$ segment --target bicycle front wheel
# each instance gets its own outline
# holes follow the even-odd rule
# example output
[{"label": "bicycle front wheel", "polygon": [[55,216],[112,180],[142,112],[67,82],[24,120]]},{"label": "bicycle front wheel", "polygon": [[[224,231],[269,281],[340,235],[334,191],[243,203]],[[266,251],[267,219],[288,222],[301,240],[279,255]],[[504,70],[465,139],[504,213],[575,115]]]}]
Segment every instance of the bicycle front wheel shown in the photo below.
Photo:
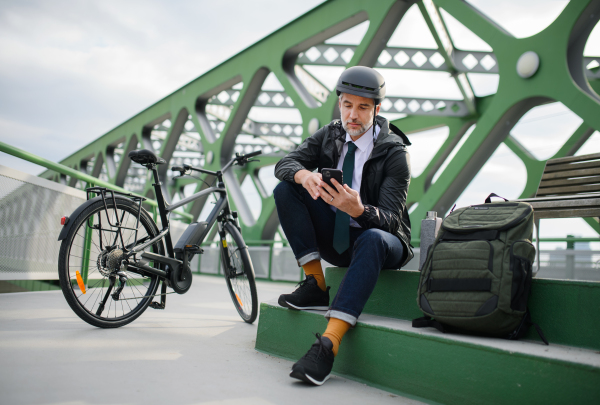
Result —
[{"label": "bicycle front wheel", "polygon": [[241,234],[235,226],[229,222],[224,225],[224,230],[225,238],[221,240],[221,247],[222,257],[221,264],[225,276],[228,289],[235,307],[243,320],[248,323],[253,323],[256,319],[258,312],[258,300],[254,272],[248,249],[244,242]]},{"label": "bicycle front wheel", "polygon": [[[62,242],[59,255],[59,277],[62,291],[70,307],[83,320],[91,325],[103,328],[114,328],[128,324],[141,315],[152,301],[159,283],[158,275],[132,272],[120,265],[123,259],[123,253],[132,249],[135,245],[150,239],[158,234],[156,224],[144,209],[140,214],[138,205],[129,199],[116,198],[116,208],[112,199],[107,198],[105,204],[109,207],[107,211],[102,200],[93,203],[76,218],[67,236]],[[161,240],[145,250],[164,255],[164,245]],[[139,213],[139,226],[136,226]],[[118,220],[120,228],[116,226]]]}]

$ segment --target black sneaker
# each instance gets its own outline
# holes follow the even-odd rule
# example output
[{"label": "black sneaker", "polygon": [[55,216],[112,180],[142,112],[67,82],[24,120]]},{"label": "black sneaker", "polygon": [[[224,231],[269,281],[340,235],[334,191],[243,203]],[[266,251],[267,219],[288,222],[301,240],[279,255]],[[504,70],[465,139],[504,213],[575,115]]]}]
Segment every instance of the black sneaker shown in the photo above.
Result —
[{"label": "black sneaker", "polygon": [[280,295],[278,302],[280,306],[296,310],[304,310],[308,309],[319,310],[328,310],[329,306],[329,291],[330,287],[327,287],[326,291],[321,290],[316,279],[311,275],[307,275],[305,279],[298,284],[299,287],[291,294],[284,294]]},{"label": "black sneaker", "polygon": [[333,345],[329,338],[323,337],[317,333],[316,335],[317,339],[308,352],[297,362],[292,366],[292,370],[290,376],[315,385],[322,385],[330,376],[334,360]]}]

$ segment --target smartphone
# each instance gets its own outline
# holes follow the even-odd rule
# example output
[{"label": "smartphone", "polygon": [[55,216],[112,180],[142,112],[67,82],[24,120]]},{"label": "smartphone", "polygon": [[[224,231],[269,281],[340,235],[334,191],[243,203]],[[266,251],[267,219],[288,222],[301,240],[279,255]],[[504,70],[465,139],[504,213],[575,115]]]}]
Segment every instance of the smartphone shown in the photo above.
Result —
[{"label": "smartphone", "polygon": [[339,170],[331,168],[325,168],[323,169],[322,170],[322,177],[323,181],[327,183],[328,185],[334,189],[336,189],[336,188],[331,181],[331,179],[336,179],[337,182],[341,185],[343,185],[343,174],[342,170]]}]

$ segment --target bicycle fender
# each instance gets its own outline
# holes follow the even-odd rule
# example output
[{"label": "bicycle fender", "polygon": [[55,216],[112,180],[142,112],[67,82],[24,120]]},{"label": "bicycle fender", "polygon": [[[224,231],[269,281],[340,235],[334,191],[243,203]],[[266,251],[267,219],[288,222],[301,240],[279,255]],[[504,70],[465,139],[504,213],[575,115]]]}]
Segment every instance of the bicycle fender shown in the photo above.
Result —
[{"label": "bicycle fender", "polygon": [[[58,241],[61,241],[66,238],[73,224],[75,219],[87,208],[91,205],[98,201],[102,201],[102,196],[98,196],[88,200],[81,205],[69,216],[70,220],[64,225],[58,237]],[[128,198],[119,195],[115,195],[116,199],[129,200]],[[107,206],[111,206],[110,205],[107,201]]]}]

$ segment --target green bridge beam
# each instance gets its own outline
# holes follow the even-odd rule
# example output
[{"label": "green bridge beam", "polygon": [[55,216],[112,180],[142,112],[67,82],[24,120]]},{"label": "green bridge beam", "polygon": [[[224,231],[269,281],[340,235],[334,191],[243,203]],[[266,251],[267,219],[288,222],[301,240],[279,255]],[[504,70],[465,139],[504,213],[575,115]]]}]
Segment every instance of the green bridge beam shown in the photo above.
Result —
[{"label": "green bridge beam", "polygon": [[[128,152],[139,147],[154,150],[171,164],[159,168],[168,202],[182,196],[195,179],[170,179],[170,166],[186,159],[195,159],[208,170],[218,170],[238,150],[269,149],[258,161],[232,172],[227,179],[234,207],[240,214],[243,231],[247,239],[262,240],[274,239],[279,224],[271,192],[260,181],[259,172],[273,165],[292,147],[338,115],[336,97],[304,68],[303,64],[333,66],[363,65],[447,71],[453,76],[463,96],[461,113],[445,99],[411,99],[420,106],[404,118],[395,120],[394,124],[413,136],[426,129],[447,126],[450,133],[421,174],[413,178],[407,202],[412,209],[413,241],[418,244],[421,220],[430,209],[444,214],[461,194],[499,146],[504,142],[524,164],[527,172],[527,181],[521,197],[529,197],[535,192],[545,161],[541,161],[509,134],[521,117],[534,107],[558,100],[584,120],[553,157],[573,155],[600,125],[600,83],[597,72],[586,70],[583,49],[591,31],[600,17],[600,0],[571,1],[554,22],[537,34],[526,38],[516,38],[468,3],[460,0],[381,0],[374,2],[355,0],[331,0],[322,4],[162,99],[62,161],[63,165],[118,186],[152,198],[153,194],[147,175],[126,158]],[[467,75],[469,69],[456,57],[470,51],[456,49],[440,12],[441,7],[494,49],[487,54],[497,62],[493,69],[500,77],[497,93],[486,97],[474,97]],[[436,52],[443,60],[444,66],[410,64],[406,66],[379,59],[383,52],[396,55],[401,51],[386,44],[410,7],[418,7],[438,46]],[[248,117],[261,106],[284,107],[276,111],[296,111],[301,121],[301,133],[295,133],[299,121],[281,120],[276,113],[267,123]],[[326,40],[366,21],[369,25],[359,45],[327,45]],[[516,65],[522,53],[534,51],[540,58],[539,68],[532,77],[524,79],[517,74]],[[248,180],[260,195],[262,210],[256,219],[240,186]],[[81,187],[76,178],[48,170],[41,176]],[[399,102],[410,99],[389,93],[388,111],[409,111]],[[196,219],[206,203],[204,198],[185,208]],[[271,74],[282,87],[275,92],[262,87]],[[474,124],[467,142],[459,142]],[[597,221],[589,220],[593,228],[600,232]],[[308,56],[313,51],[320,55],[317,60]],[[333,59],[327,57],[330,47],[335,54]],[[205,183],[198,183],[196,191],[206,187]],[[208,183],[214,180],[203,176]],[[443,173],[435,175],[444,166]]]}]

